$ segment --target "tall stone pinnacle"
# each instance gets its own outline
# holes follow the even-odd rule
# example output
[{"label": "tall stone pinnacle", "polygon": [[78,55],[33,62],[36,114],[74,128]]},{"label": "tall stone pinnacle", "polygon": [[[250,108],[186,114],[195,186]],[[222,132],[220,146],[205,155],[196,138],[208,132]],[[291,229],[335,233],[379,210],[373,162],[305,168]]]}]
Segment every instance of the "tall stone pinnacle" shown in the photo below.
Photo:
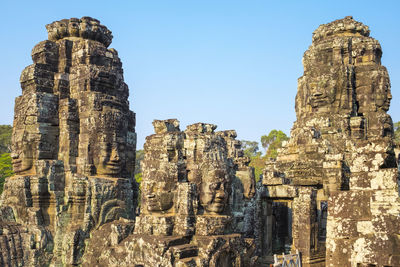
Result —
[{"label": "tall stone pinnacle", "polygon": [[[90,236],[90,232],[106,223],[122,218],[133,220],[135,216],[136,195],[136,184],[133,177],[136,145],[135,114],[129,110],[128,96],[129,92],[123,77],[122,64],[115,49],[108,49],[112,39],[111,32],[97,20],[89,17],[57,21],[46,26],[49,39],[41,42],[32,49],[33,64],[23,69],[20,80],[23,94],[16,99],[12,143],[12,157],[15,176],[8,178],[1,199],[1,208],[7,216],[3,219],[18,228],[28,227],[27,235],[35,236],[38,245],[28,246],[22,242],[14,244],[21,253],[5,260],[4,266],[25,265],[33,266],[52,264],[76,265],[81,263],[81,258],[85,249],[85,242]],[[2,247],[3,259],[6,249]]]},{"label": "tall stone pinnacle", "polygon": [[369,28],[351,17],[345,18],[321,25],[314,31],[311,45],[303,57],[304,74],[298,80],[298,91],[296,97],[296,111],[297,119],[293,126],[290,139],[279,152],[276,161],[269,161],[263,175],[263,185],[267,195],[262,201],[271,203],[271,212],[267,214],[260,213],[259,217],[273,216],[282,218],[273,225],[267,223],[262,226],[260,232],[271,227],[282,227],[275,240],[273,235],[267,238],[260,246],[266,254],[276,252],[282,247],[291,247],[293,252],[296,248],[302,253],[303,263],[309,266],[318,259],[325,260],[327,266],[400,266],[399,230],[392,225],[399,225],[400,203],[398,189],[398,174],[393,141],[393,126],[391,118],[387,113],[391,102],[390,82],[387,70],[381,63],[382,50],[378,41],[369,36]]}]

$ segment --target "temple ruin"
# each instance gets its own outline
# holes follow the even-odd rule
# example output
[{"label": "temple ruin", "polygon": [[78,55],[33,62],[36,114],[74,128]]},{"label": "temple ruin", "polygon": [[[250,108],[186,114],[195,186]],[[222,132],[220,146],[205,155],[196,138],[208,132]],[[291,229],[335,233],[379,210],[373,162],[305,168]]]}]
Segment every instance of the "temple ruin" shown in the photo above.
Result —
[{"label": "temple ruin", "polygon": [[147,137],[144,147],[145,154],[142,167],[143,175],[141,186],[141,199],[140,214],[136,219],[133,232],[121,238],[119,242],[113,243],[110,236],[105,233],[98,235],[88,250],[91,255],[85,263],[89,266],[164,266],[253,266],[256,262],[254,238],[246,237],[244,231],[252,227],[243,218],[254,214],[244,215],[243,209],[237,208],[238,212],[234,214],[230,201],[232,183],[241,184],[241,189],[235,192],[241,197],[238,203],[244,203],[243,198],[251,199],[255,192],[254,185],[254,170],[245,164],[240,166],[241,173],[235,174],[239,167],[237,163],[243,157],[240,142],[234,139],[236,135],[235,131],[214,132],[216,125],[201,123],[189,125],[185,131],[180,131],[178,119],[153,121],[155,133]]},{"label": "temple ruin", "polygon": [[16,98],[12,142],[12,161],[15,175],[7,179],[1,199],[1,219],[3,225],[0,262],[2,266],[45,266],[51,263],[54,266],[70,266],[80,264],[85,250],[85,243],[91,232],[106,223],[121,218],[134,220],[137,195],[136,183],[132,180],[136,147],[135,114],[129,110],[128,95],[128,87],[124,82],[122,64],[115,49],[107,49],[111,42],[112,36],[110,31],[97,20],[87,17],[57,21],[46,26],[49,40],[41,42],[32,49],[33,64],[23,69],[20,80],[23,94]]},{"label": "temple ruin", "polygon": [[298,80],[298,91],[296,97],[296,111],[297,119],[293,126],[290,139],[279,152],[276,160],[269,161],[264,172],[259,196],[261,203],[258,217],[261,222],[259,247],[261,255],[285,252],[295,249],[301,251],[304,266],[391,266],[400,266],[400,217],[400,206],[398,186],[399,176],[394,152],[393,137],[393,126],[391,118],[387,113],[391,98],[389,77],[386,68],[381,65],[382,50],[379,42],[369,36],[369,28],[351,17],[346,18],[322,25],[313,33],[313,42],[303,56],[304,74]]},{"label": "temple ruin", "polygon": [[134,180],[136,144],[135,115],[129,108],[129,91],[123,77],[122,64],[115,49],[108,48],[112,40],[112,33],[96,19],[85,17],[57,21],[47,25],[48,39],[36,45],[32,51],[33,64],[23,69],[20,80],[23,95],[16,98],[12,142],[13,176],[7,179],[0,200],[0,266],[208,266],[212,267],[247,266],[269,266],[274,255],[299,250],[303,266],[321,267],[400,266],[400,224],[399,171],[394,149],[392,120],[388,113],[391,97],[388,71],[381,64],[382,49],[378,41],[369,36],[369,27],[349,17],[322,25],[313,33],[312,44],[303,56],[304,74],[299,78],[295,109],[297,118],[292,128],[290,138],[278,152],[278,157],[267,161],[260,181],[256,184],[256,178],[234,130],[216,131],[216,125],[201,122],[189,125],[182,132],[178,119],[153,120],[154,133],[146,138],[142,168],[143,179],[139,186]]}]

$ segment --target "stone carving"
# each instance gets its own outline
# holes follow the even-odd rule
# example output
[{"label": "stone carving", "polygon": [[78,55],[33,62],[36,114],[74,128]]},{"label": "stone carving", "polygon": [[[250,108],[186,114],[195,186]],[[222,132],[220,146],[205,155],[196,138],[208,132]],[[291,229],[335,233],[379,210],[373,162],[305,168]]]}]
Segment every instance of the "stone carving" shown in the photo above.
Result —
[{"label": "stone carving", "polygon": [[241,142],[235,139],[237,135],[235,131],[231,130],[229,131],[223,131],[216,133],[223,137],[227,145],[227,149],[228,157],[233,159],[234,173],[232,173],[231,191],[229,205],[231,209],[233,221],[232,226],[235,232],[244,234],[247,237],[254,237],[254,231],[256,200],[255,195],[256,191],[255,184],[254,168],[249,167],[250,159],[244,155]]},{"label": "stone carving", "polygon": [[206,166],[201,168],[202,172],[201,177],[202,175],[201,183],[199,187],[199,201],[204,210],[204,214],[220,214],[224,212],[227,206],[228,198],[229,194],[228,190],[230,185],[229,182],[228,174],[225,169],[221,166],[209,164],[206,164]]},{"label": "stone carving", "polygon": [[[184,134],[179,130],[179,121],[173,119],[164,121],[154,120],[153,125],[156,133],[146,138],[144,159],[142,163],[143,177],[143,181],[141,184],[141,213],[136,222],[135,233],[140,234],[170,235],[178,229],[174,228],[175,224],[175,215],[181,211],[185,210],[185,207],[189,208],[190,203],[182,203],[180,197],[184,196],[183,192],[177,191],[184,189],[180,187],[180,183],[186,181],[185,165],[183,151]],[[181,234],[184,235],[186,230],[191,231],[182,224]],[[190,188],[187,188],[188,192],[190,195]],[[190,202],[190,199],[185,200]]]},{"label": "stone carving", "polygon": [[[175,197],[177,194],[176,190],[178,181],[184,179],[185,173],[184,173],[183,150],[183,135],[179,129],[179,124],[176,119],[168,121],[154,121],[154,126],[156,130],[156,135],[147,138],[146,151],[150,152],[145,154],[145,158],[143,162],[143,175],[145,179],[142,184],[142,190],[143,194],[142,203],[144,208],[143,213],[166,212],[171,209],[176,201]],[[157,161],[158,158],[166,161]]]},{"label": "stone carving", "polygon": [[398,230],[388,226],[398,224],[400,207],[397,182],[398,178],[397,165],[393,150],[393,128],[391,119],[387,112],[391,101],[390,83],[387,71],[380,63],[382,52],[378,41],[370,37],[368,27],[350,17],[322,25],[314,32],[312,44],[303,57],[304,75],[298,79],[298,92],[296,98],[296,109],[297,119],[291,131],[291,138],[279,152],[276,161],[269,161],[263,175],[262,186],[256,196],[260,203],[257,207],[259,221],[256,230],[258,249],[263,256],[298,250],[302,253],[303,266],[316,266],[321,263],[330,266],[397,266],[400,258],[398,242]]},{"label": "stone carving", "polygon": [[[238,223],[232,226],[233,215],[230,208],[232,195],[231,186],[237,167],[232,163],[241,161],[243,154],[239,143],[234,139],[236,135],[235,131],[214,132],[216,125],[201,123],[189,125],[184,132],[179,130],[179,122],[175,119],[168,120],[155,120],[153,123],[155,134],[148,136],[144,148],[145,155],[142,163],[143,175],[141,186],[141,213],[136,219],[133,234],[126,235],[109,247],[94,245],[89,245],[85,264],[111,266],[139,264],[146,266],[233,266],[251,266],[255,261],[255,244],[253,238],[244,238],[244,226]],[[254,170],[244,164],[240,167],[247,170],[249,174],[241,188],[234,194],[243,196],[236,199],[236,206],[243,207],[244,191],[248,192],[246,196],[250,200],[254,194]],[[112,243],[111,239],[98,234],[92,244]],[[121,228],[126,227],[124,222],[118,222]],[[97,259],[95,255],[104,255]],[[228,140],[230,145],[237,144],[228,148]],[[99,231],[109,226],[104,225]],[[247,217],[255,217],[253,213]],[[120,255],[114,251],[121,251]]]},{"label": "stone carving", "polygon": [[[37,44],[32,51],[33,64],[23,69],[20,80],[23,94],[16,99],[12,144],[12,156],[15,175],[7,179],[1,199],[1,220],[8,228],[13,226],[13,232],[2,231],[3,237],[10,236],[16,232],[21,232],[22,241],[14,244],[3,244],[1,248],[2,266],[23,265],[27,266],[58,265],[73,265],[80,264],[85,248],[85,243],[92,231],[102,225],[120,218],[133,219],[135,215],[136,189],[133,177],[136,141],[134,113],[129,110],[128,95],[128,88],[123,79],[122,64],[115,49],[107,49],[111,42],[112,36],[110,31],[97,20],[87,17],[80,19],[71,19],[54,22],[46,26],[50,39]],[[8,249],[14,248],[20,251],[19,255],[10,257],[6,255]],[[38,245],[23,245],[33,239],[38,241]]]},{"label": "stone carving", "polygon": [[304,73],[299,79],[295,105],[297,120],[293,126],[290,139],[279,151],[277,159],[268,161],[261,180],[256,186],[254,173],[233,130],[216,132],[216,124],[194,123],[181,132],[177,119],[153,121],[155,133],[146,138],[140,201],[140,213],[136,217],[137,186],[133,178],[136,145],[135,114],[129,110],[128,87],[124,82],[122,64],[115,49],[108,49],[112,39],[111,32],[97,20],[85,17],[58,21],[47,25],[48,40],[39,43],[32,50],[33,64],[23,69],[20,80],[23,95],[16,98],[12,143],[14,176],[7,179],[0,201],[0,266],[264,266],[273,254],[299,250],[304,266],[400,266],[399,218],[400,210],[398,166],[394,150],[392,119],[387,113],[391,102],[390,81],[386,68],[381,65],[382,51],[379,42],[369,36],[369,27],[348,17],[321,26],[314,32],[312,44],[303,57]]},{"label": "stone carving", "polygon": [[82,17],[81,19],[73,18],[54,22],[46,26],[48,33],[48,37],[50,41],[55,41],[63,39],[70,37],[74,37],[91,40],[97,41],[101,43],[106,47],[110,45],[113,37],[111,33],[105,26],[101,25],[99,21],[90,17]]}]

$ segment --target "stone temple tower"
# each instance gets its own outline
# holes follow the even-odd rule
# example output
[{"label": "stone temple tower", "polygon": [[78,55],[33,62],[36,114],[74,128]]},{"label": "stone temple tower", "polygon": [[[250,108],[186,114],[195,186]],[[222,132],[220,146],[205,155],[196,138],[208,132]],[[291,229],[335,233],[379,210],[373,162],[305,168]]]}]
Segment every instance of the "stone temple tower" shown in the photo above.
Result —
[{"label": "stone temple tower", "polygon": [[305,267],[324,261],[327,266],[400,266],[399,225],[400,204],[398,186],[398,172],[394,152],[392,119],[387,113],[391,98],[389,77],[386,68],[381,65],[382,50],[379,42],[369,36],[369,28],[351,17],[344,18],[321,26],[313,33],[312,44],[303,56],[304,74],[298,80],[298,91],[296,97],[296,111],[297,119],[292,128],[290,140],[283,146],[276,160],[268,162],[263,176],[264,193],[261,198],[264,205],[260,212],[260,236],[266,237],[259,240],[264,253],[274,253],[288,249],[297,249],[302,253]]},{"label": "stone temple tower", "polygon": [[[48,33],[48,39],[37,44],[32,51],[33,64],[23,69],[20,80],[23,94],[15,100],[15,112],[12,143],[12,158],[15,175],[7,179],[1,199],[1,219],[6,227],[14,227],[10,233],[24,232],[35,242],[24,240],[29,237],[22,236],[22,241],[11,243],[1,243],[2,266],[13,265],[39,266],[51,263],[57,265],[70,265],[79,264],[85,247],[85,240],[89,238],[91,231],[108,222],[121,218],[134,219],[136,200],[136,184],[133,178],[136,145],[135,122],[135,114],[129,110],[128,95],[128,87],[124,81],[122,64],[115,49],[108,49],[112,39],[112,33],[97,20],[89,17],[78,19],[74,18],[54,22],[46,26]],[[11,255],[13,250],[15,246],[15,255]]]}]

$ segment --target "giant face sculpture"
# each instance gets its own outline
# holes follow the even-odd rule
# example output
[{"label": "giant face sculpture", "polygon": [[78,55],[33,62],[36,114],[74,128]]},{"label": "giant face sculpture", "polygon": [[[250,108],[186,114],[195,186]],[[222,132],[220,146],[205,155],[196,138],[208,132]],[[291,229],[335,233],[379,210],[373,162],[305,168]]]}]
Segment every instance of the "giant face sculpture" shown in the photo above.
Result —
[{"label": "giant face sculpture", "polygon": [[101,113],[97,113],[97,119],[89,124],[95,124],[95,127],[89,125],[84,127],[93,127],[90,131],[91,136],[87,145],[91,159],[89,162],[94,165],[95,174],[101,176],[130,178],[133,171],[134,153],[136,137],[133,132],[129,131],[132,118],[130,117],[132,113],[125,113],[123,109],[103,105]]},{"label": "giant face sculpture", "polygon": [[80,23],[79,19],[73,18],[71,18],[67,26],[68,35],[74,37],[79,37],[79,33],[80,29],[79,30]]},{"label": "giant face sculpture", "polygon": [[56,20],[55,25],[56,37],[58,38],[62,38],[66,36],[67,36],[68,30],[68,20],[60,20],[62,21],[57,21]]},{"label": "giant face sculpture", "polygon": [[222,168],[217,168],[213,169],[211,168],[207,168],[203,172],[200,187],[199,197],[200,203],[203,206],[205,215],[206,213],[214,214],[219,214],[223,213],[226,207],[228,201],[229,191],[229,178],[226,170]]},{"label": "giant face sculpture", "polygon": [[386,71],[383,72],[385,73],[381,73],[377,78],[376,86],[375,91],[375,102],[378,109],[381,109],[385,111],[388,111],[390,106],[390,102],[392,98],[390,87],[390,83],[389,78]]},{"label": "giant face sculpture", "polygon": [[14,174],[32,174],[34,163],[37,159],[37,152],[39,148],[39,142],[40,138],[38,131],[39,126],[37,122],[38,112],[36,105],[36,95],[29,95],[16,98],[15,107],[15,112],[12,139],[12,151],[11,155]]},{"label": "giant face sculpture", "polygon": [[34,153],[35,149],[34,140],[32,140],[31,136],[25,129],[22,133],[18,134],[13,134],[13,146],[11,155],[13,168],[14,173],[19,174],[23,174],[28,173],[32,170],[34,159]]},{"label": "giant face sculpture", "polygon": [[309,78],[307,82],[308,82],[307,87],[309,95],[309,104],[314,108],[316,108],[330,105],[334,102],[337,90],[336,85],[336,81],[331,75],[323,74],[321,76]]},{"label": "giant face sculpture", "polygon": [[125,144],[122,142],[117,140],[117,137],[114,135],[108,136],[106,135],[103,140],[99,145],[100,151],[99,155],[93,159],[93,163],[96,169],[96,173],[99,175],[103,175],[107,176],[118,177],[122,170],[122,165],[124,157],[125,149]]},{"label": "giant face sculpture", "polygon": [[159,181],[152,180],[148,181],[142,183],[142,193],[147,211],[152,212],[163,212],[167,211],[172,208],[174,201],[174,185],[172,182],[164,181]]}]

